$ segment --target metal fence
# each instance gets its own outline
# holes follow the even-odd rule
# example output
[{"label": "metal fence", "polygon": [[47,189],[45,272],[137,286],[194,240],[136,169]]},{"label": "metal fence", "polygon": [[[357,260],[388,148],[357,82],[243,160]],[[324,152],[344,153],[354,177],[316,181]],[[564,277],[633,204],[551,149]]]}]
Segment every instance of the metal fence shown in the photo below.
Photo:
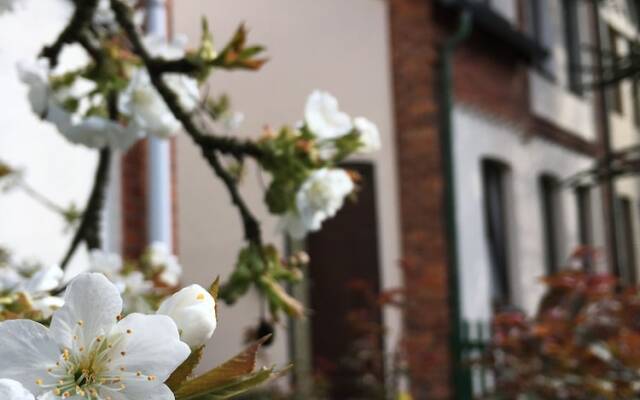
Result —
[{"label": "metal fence", "polygon": [[474,322],[470,321],[463,321],[461,325],[461,333],[460,344],[463,358],[464,378],[463,386],[459,392],[459,400],[469,400],[482,398],[490,394],[494,386],[495,380],[495,373],[484,363],[480,362],[482,356],[485,352],[490,341],[492,333],[490,323],[483,321]]}]

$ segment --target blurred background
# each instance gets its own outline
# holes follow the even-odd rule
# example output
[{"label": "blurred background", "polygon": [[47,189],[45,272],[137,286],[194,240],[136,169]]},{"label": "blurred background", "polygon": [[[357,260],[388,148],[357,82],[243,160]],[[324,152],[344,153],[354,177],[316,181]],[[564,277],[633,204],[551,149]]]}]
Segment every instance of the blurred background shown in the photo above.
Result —
[{"label": "blurred background", "polygon": [[[270,61],[259,73],[216,72],[207,86],[212,93],[229,93],[234,107],[246,116],[237,134],[258,137],[266,124],[274,127],[301,119],[303,101],[314,88],[332,92],[351,115],[369,115],[381,130],[383,150],[348,163],[363,179],[358,201],[349,205],[304,243],[286,243],[263,205],[264,184],[257,168],[248,168],[242,189],[263,222],[266,236],[285,250],[304,247],[311,257],[306,282],[292,291],[311,311],[305,321],[274,321],[275,339],[262,355],[264,364],[294,365],[289,381],[302,399],[321,389],[330,399],[383,398],[388,387],[409,388],[416,399],[470,398],[487,383],[462,372],[464,355],[480,350],[490,336],[490,323],[496,312],[517,308],[533,314],[545,289],[539,278],[566,268],[613,273],[625,284],[637,284],[640,231],[640,185],[633,165],[617,170],[621,157],[632,157],[640,144],[640,102],[636,79],[608,79],[607,70],[632,52],[639,38],[640,8],[637,1],[525,0],[270,0],[151,0],[151,7],[162,8],[170,35],[186,34],[195,48],[200,36],[200,16],[207,16],[220,46],[244,20],[254,41],[266,45]],[[171,144],[167,158],[150,157],[147,141],[140,142],[114,162],[102,235],[105,249],[135,259],[157,235],[151,222],[153,198],[163,197],[163,238],[177,255],[185,271],[182,282],[208,285],[212,275],[228,276],[242,243],[241,226],[225,192],[187,137],[179,135]],[[24,170],[26,182],[60,204],[85,203],[97,158],[83,147],[69,145],[52,127],[33,119],[24,88],[17,79],[16,61],[31,58],[63,28],[71,9],[65,0],[47,0],[47,8],[34,0],[0,22],[0,143],[0,158]],[[70,237],[61,220],[21,190],[0,195],[0,241],[21,257],[57,262]],[[201,368],[209,367],[237,353],[263,319],[259,297],[253,294],[232,307],[221,306],[219,327]],[[149,184],[156,169],[168,171],[161,186]],[[572,258],[580,248],[595,249],[596,257]],[[85,262],[86,254],[75,259],[74,264]]]}]

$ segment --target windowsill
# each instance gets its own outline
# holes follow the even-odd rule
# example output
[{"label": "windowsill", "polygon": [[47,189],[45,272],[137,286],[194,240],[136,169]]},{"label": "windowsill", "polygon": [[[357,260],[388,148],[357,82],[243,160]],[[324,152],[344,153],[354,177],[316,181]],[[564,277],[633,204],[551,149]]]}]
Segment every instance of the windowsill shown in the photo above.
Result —
[{"label": "windowsill", "polygon": [[596,141],[596,128],[593,116],[593,104],[584,92],[581,96],[565,86],[558,84],[557,78],[552,80],[547,76],[536,69],[529,69],[530,102],[531,110],[533,114],[570,133],[587,141]]}]

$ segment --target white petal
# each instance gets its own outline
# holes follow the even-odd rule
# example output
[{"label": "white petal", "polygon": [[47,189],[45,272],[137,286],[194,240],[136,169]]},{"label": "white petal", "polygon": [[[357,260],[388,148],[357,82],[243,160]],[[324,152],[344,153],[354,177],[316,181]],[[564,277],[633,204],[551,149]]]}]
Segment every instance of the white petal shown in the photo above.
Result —
[{"label": "white petal", "polygon": [[122,259],[120,255],[103,251],[101,250],[95,249],[90,252],[90,268],[92,272],[99,272],[104,274],[110,278],[120,273],[123,265]]},{"label": "white petal", "polygon": [[295,212],[290,212],[281,217],[278,226],[278,230],[287,234],[293,239],[299,240],[304,238],[307,233],[307,228],[300,217]]},{"label": "white petal", "polygon": [[113,400],[175,400],[175,397],[172,391],[164,384],[156,384],[155,386],[149,387],[143,380],[141,383],[127,384],[127,389],[124,393],[116,390],[101,389],[101,394],[105,399],[107,395]]},{"label": "white petal", "polygon": [[0,379],[0,399],[5,400],[33,400],[34,398],[33,394],[28,391],[22,384],[14,380],[8,379]]},{"label": "white petal", "polygon": [[[156,383],[165,381],[176,368],[184,362],[191,352],[188,345],[180,340],[177,327],[171,318],[163,315],[146,315],[135,313],[127,316],[117,324],[112,333],[126,335],[125,341],[112,350],[118,353],[124,351],[126,355],[122,357],[115,357],[116,361],[113,365],[117,372],[121,366],[128,371],[140,371],[146,375],[156,375]],[[128,386],[132,384],[124,382]]]},{"label": "white petal", "polygon": [[36,384],[36,380],[41,379],[46,383],[55,378],[48,376],[46,370],[57,361],[61,353],[58,345],[50,335],[46,327],[33,321],[27,320],[14,320],[0,323],[0,373],[2,377],[17,380],[33,393],[37,393],[39,388]]},{"label": "white petal", "polygon": [[80,338],[79,342],[86,346],[96,337],[107,334],[111,330],[122,310],[122,300],[118,290],[104,275],[97,273],[83,273],[71,282],[65,293],[65,305],[59,310],[54,313],[51,325],[51,334],[61,345],[71,348],[73,336],[77,334]]},{"label": "white petal", "polygon": [[29,279],[25,283],[21,289],[30,294],[45,292],[50,291],[58,287],[64,275],[64,273],[58,265],[54,265],[42,268]]},{"label": "white petal", "polygon": [[33,308],[41,312],[44,319],[50,318],[54,312],[64,306],[64,299],[56,296],[47,296],[45,297],[32,299]]},{"label": "white petal", "polygon": [[360,141],[362,145],[358,152],[367,153],[379,150],[381,146],[380,134],[378,128],[374,123],[367,119],[363,117],[358,117],[354,119],[354,125],[359,134]]},{"label": "white petal", "polygon": [[351,118],[345,113],[339,111],[339,107],[337,99],[327,92],[319,91],[314,91],[308,98],[305,109],[305,120],[311,132],[317,136],[320,140],[329,139],[334,139],[350,132],[353,128]]}]

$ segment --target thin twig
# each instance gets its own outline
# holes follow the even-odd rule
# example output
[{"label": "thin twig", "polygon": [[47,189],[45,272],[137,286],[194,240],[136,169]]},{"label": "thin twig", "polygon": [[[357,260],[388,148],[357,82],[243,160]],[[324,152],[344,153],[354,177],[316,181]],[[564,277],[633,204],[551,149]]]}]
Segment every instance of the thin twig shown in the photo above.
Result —
[{"label": "thin twig", "polygon": [[193,121],[191,117],[181,106],[177,96],[168,86],[163,79],[163,74],[168,71],[162,69],[157,62],[146,49],[131,17],[129,7],[118,0],[111,0],[111,5],[117,20],[131,43],[136,54],[141,58],[149,73],[151,81],[173,114],[182,124],[187,133],[200,148],[203,155],[216,174],[224,183],[231,197],[232,202],[238,209],[243,223],[245,239],[261,246],[262,242],[260,223],[251,211],[239,192],[237,182],[221,164],[218,156],[219,152],[238,156],[247,155],[259,156],[261,152],[256,146],[247,142],[239,142],[234,140],[207,135],[200,130]]},{"label": "thin twig", "polygon": [[67,213],[67,210],[31,186],[24,180],[20,179],[16,185],[24,192],[33,199],[52,211],[64,215]]}]

